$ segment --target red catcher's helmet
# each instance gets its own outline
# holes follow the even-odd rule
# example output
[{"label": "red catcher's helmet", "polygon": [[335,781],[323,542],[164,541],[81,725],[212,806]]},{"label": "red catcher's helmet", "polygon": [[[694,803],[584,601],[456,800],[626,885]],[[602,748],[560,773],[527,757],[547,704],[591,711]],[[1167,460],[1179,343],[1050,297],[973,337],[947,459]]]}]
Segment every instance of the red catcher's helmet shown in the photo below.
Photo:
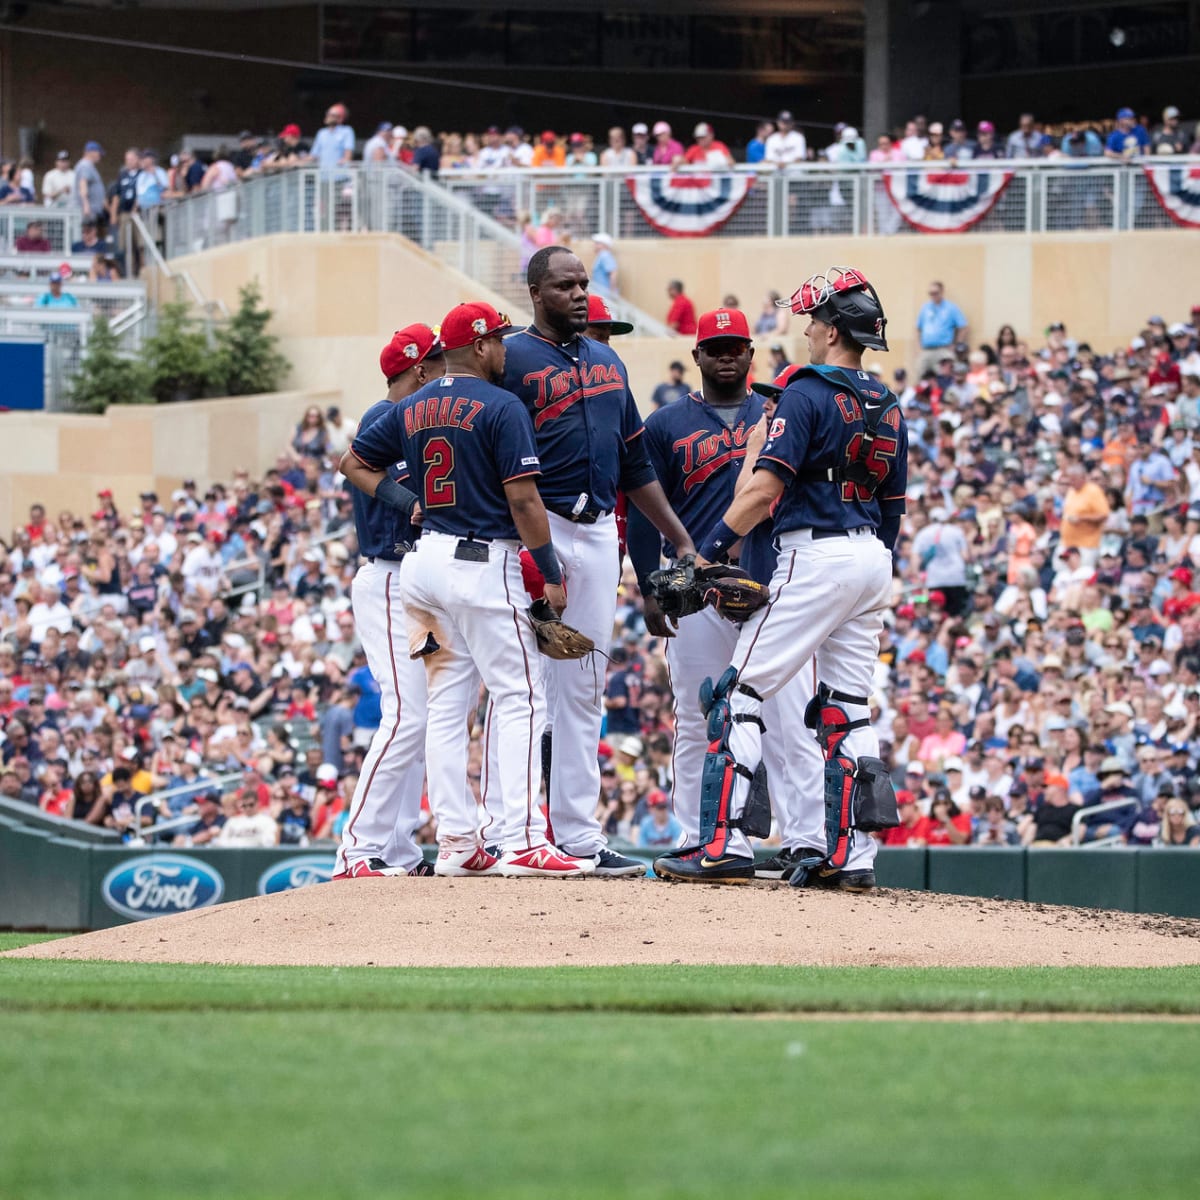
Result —
[{"label": "red catcher's helmet", "polygon": [[834,266],[807,279],[788,301],[777,301],[779,307],[788,307],[794,314],[806,314],[833,326],[862,346],[881,351],[888,351],[885,334],[886,320],[877,292],[861,272],[854,268]]}]

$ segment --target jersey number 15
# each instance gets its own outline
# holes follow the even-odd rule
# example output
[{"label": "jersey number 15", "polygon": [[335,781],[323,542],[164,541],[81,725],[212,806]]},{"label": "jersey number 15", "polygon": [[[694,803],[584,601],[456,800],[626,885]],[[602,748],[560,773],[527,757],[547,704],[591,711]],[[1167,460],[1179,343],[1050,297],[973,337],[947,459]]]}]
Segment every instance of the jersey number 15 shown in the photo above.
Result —
[{"label": "jersey number 15", "polygon": [[[874,439],[864,461],[867,472],[874,484],[872,489],[863,484],[847,481],[842,482],[842,501],[869,501],[887,477],[898,448],[898,439],[877,434]],[[847,463],[851,464],[859,460],[864,435],[856,431],[847,447]]]}]

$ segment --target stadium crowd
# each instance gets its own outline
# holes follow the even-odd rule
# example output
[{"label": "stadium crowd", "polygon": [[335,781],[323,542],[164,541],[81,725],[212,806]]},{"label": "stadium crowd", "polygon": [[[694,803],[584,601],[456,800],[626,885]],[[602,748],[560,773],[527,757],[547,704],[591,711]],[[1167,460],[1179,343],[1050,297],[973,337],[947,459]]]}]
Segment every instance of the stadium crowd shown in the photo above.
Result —
[{"label": "stadium crowd", "polygon": [[[888,844],[1003,845],[1066,843],[1080,808],[1115,802],[1083,820],[1082,839],[1139,845],[1200,846],[1200,350],[1200,305],[1185,324],[1153,315],[1127,347],[1093,348],[1056,323],[1035,339],[1005,326],[990,341],[953,341],[915,379],[899,368],[891,379],[911,426],[909,513],[896,553],[896,601],[880,647],[873,712],[900,797],[903,823],[885,836]],[[168,836],[183,844],[302,844],[337,837],[367,744],[380,719],[379,694],[356,635],[348,588],[358,562],[348,494],[334,466],[353,432],[353,421],[313,407],[267,473],[143,496],[134,511],[120,511],[106,490],[91,513],[32,511],[0,551],[0,795],[135,836],[137,824],[180,818]],[[679,834],[669,807],[674,702],[661,646],[646,634],[633,570],[626,568],[609,657],[600,809],[609,834],[645,848],[672,845]],[[470,782],[479,788],[479,745],[475,733]],[[965,340],[967,320],[955,309],[948,324]]]}]

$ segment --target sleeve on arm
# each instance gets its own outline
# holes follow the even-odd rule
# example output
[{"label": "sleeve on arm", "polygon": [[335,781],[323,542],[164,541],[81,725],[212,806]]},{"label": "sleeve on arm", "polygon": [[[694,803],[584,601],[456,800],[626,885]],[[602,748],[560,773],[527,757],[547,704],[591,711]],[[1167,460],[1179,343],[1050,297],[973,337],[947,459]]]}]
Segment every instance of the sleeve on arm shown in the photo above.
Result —
[{"label": "sleeve on arm", "polygon": [[657,529],[635,504],[630,504],[628,508],[626,536],[629,554],[637,577],[640,589],[645,593],[646,589],[646,577],[660,566],[662,547],[662,539]]},{"label": "sleeve on arm", "polygon": [[392,463],[405,458],[405,448],[403,442],[403,429],[400,405],[396,405],[373,422],[368,428],[359,430],[351,445],[351,452],[365,465],[373,469],[382,470]]},{"label": "sleeve on arm", "polygon": [[500,477],[506,483],[519,478],[541,474],[541,466],[532,421],[522,403],[514,398],[510,403],[502,405],[493,424],[493,448]]}]

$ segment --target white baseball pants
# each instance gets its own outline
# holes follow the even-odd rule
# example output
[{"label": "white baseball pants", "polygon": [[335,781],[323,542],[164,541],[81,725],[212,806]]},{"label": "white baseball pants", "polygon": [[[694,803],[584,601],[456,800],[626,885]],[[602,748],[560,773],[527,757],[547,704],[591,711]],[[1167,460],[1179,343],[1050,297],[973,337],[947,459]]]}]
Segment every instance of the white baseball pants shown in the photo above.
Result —
[{"label": "white baseball pants", "polygon": [[468,718],[476,700],[480,674],[493,704],[492,723],[498,746],[500,796],[504,812],[504,851],[536,847],[547,842],[545,820],[538,803],[541,777],[540,737],[546,716],[538,671],[536,638],[525,613],[528,601],[522,584],[517,541],[494,540],[488,544],[488,562],[475,562],[454,558],[460,538],[425,530],[414,551],[407,555],[401,581],[412,646],[420,645],[431,632],[441,649],[423,658],[428,688],[426,751],[430,804],[438,823],[438,841],[442,849],[466,849],[479,844],[477,809],[470,791],[466,786],[469,742]]},{"label": "white baseball pants", "polygon": [[[708,746],[707,721],[700,708],[699,689],[705,677],[717,678],[734,655],[742,628],[720,616],[715,609],[709,607],[681,619],[676,636],[666,642],[666,654],[674,698],[675,732],[672,761],[673,811],[683,827],[685,846],[696,846],[699,838],[699,810],[703,768]],[[782,846],[791,849],[807,846],[824,848],[823,817],[823,757],[812,732],[803,725],[804,710],[815,689],[811,662],[798,672],[762,709],[767,731],[760,751],[766,764],[772,807],[779,825]]]},{"label": "white baseball pants", "polygon": [[[810,530],[790,531],[779,536],[780,554],[771,585],[771,602],[743,626],[732,661],[741,682],[769,702],[799,673],[810,658],[815,658],[817,680],[843,693],[865,697],[870,696],[883,616],[891,597],[892,560],[889,550],[866,528],[844,536],[813,541]],[[755,722],[736,722],[730,734],[730,748],[735,760],[753,771],[762,757],[762,735]],[[848,756],[878,755],[878,738],[870,725],[853,730],[842,744]],[[845,870],[868,869],[873,863],[877,845],[868,835],[856,834]],[[732,713],[759,713],[763,705],[739,689],[731,698]],[[748,790],[748,782],[738,776],[730,815],[740,817]],[[728,852],[749,856],[749,841],[741,831],[732,832]],[[867,705],[845,704],[850,720],[870,717]],[[821,834],[805,829],[805,843],[825,849],[822,819]]]},{"label": "white baseball pants", "polygon": [[419,824],[425,760],[426,685],[424,666],[409,659],[407,630],[399,580],[401,563],[378,560],[363,563],[353,580],[351,592],[356,627],[372,674],[380,686],[382,718],[367,751],[335,862],[335,872],[344,871],[356,863],[378,856],[391,866],[412,870],[423,858],[413,836]]},{"label": "white baseball pants", "polygon": [[[573,855],[593,856],[607,844],[596,814],[600,790],[598,751],[606,679],[605,660],[598,654],[582,660],[568,661],[545,660],[547,723],[553,730],[553,759],[548,811],[553,840],[558,847]],[[548,516],[554,546],[562,566],[568,601],[562,619],[592,639],[598,648],[606,651],[613,637],[619,576],[618,541],[615,518],[610,515],[590,525],[575,523],[550,512]]]}]

